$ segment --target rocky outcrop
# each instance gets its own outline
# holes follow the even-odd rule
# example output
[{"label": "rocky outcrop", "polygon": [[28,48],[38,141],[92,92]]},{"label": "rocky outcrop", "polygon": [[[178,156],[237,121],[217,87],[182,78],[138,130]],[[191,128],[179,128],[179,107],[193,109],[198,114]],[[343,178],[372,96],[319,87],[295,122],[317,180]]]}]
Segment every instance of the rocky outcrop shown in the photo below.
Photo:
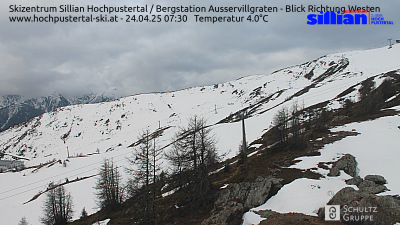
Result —
[{"label": "rocky outcrop", "polygon": [[264,204],[271,195],[276,193],[282,186],[280,179],[270,177],[266,178],[258,177],[253,183],[245,182],[241,183],[231,184],[226,188],[221,191],[216,201],[210,217],[201,223],[204,225],[209,225],[213,224],[224,225],[233,225],[242,223],[242,214],[252,208]]},{"label": "rocky outcrop", "polygon": [[219,224],[223,225],[224,224],[228,225],[229,224],[234,224],[232,225],[238,224],[238,225],[242,223],[242,216],[245,212],[245,208],[243,204],[235,201],[230,201],[225,203],[219,207],[214,209],[212,212],[211,216],[209,218],[202,222],[202,225],[208,225],[215,224],[215,225]]},{"label": "rocky outcrop", "polygon": [[369,193],[373,194],[377,194],[388,190],[384,185],[380,185],[368,180],[365,180],[358,185],[360,193],[361,192]]},{"label": "rocky outcrop", "polygon": [[357,162],[355,158],[355,157],[350,154],[346,154],[333,164],[328,175],[329,176],[339,176],[340,174],[340,170],[342,170],[349,175],[353,177],[357,176]]},{"label": "rocky outcrop", "polygon": [[383,185],[387,183],[384,177],[383,177],[379,175],[368,175],[363,179],[358,176],[351,178],[353,179],[346,180],[346,183],[350,185],[356,185],[359,189],[362,192],[376,194],[389,190]]},{"label": "rocky outcrop", "polygon": [[[351,224],[370,224],[393,224],[396,222],[400,222],[400,201],[398,197],[392,196],[377,196],[378,193],[388,190],[384,185],[386,181],[382,176],[376,175],[368,175],[363,179],[359,177],[356,177],[345,182],[347,183],[358,184],[359,191],[351,187],[346,187],[340,190],[326,205],[341,205],[341,221]],[[324,217],[324,208],[321,208],[318,213],[319,217]],[[364,221],[354,221],[356,219],[360,220],[364,215]],[[350,221],[352,215],[354,220]],[[370,219],[365,219],[367,215]]]},{"label": "rocky outcrop", "polygon": [[359,186],[362,181],[363,183],[363,179],[359,176],[357,176],[350,179],[345,181],[347,183],[345,184]]},{"label": "rocky outcrop", "polygon": [[374,182],[376,184],[383,185],[387,183],[386,179],[382,176],[378,175],[368,175],[363,179]]},{"label": "rocky outcrop", "polygon": [[282,179],[272,178],[265,178],[259,177],[252,183],[246,182],[234,184],[231,184],[226,188],[222,190],[215,204],[217,205],[221,205],[231,200],[235,200],[243,203],[245,208],[251,208],[262,204],[266,201],[268,196],[273,188],[276,189],[276,188],[280,189],[282,185],[280,183]]}]

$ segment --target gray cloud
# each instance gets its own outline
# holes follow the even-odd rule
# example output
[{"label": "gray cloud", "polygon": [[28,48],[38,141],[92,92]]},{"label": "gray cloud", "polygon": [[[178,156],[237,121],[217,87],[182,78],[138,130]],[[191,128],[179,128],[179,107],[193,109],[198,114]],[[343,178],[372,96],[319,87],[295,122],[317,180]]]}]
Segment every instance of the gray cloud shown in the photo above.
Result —
[{"label": "gray cloud", "polygon": [[[287,4],[327,4],[335,6],[346,6],[350,4],[380,6],[386,19],[394,20],[395,26],[306,26],[306,13],[284,13],[270,14],[268,23],[207,24],[203,23],[117,24],[41,24],[37,23],[17,24],[8,22],[8,6],[16,2],[11,0],[3,0],[0,4],[1,8],[0,31],[0,95],[11,94],[39,95],[55,92],[71,95],[83,94],[92,91],[100,92],[116,88],[119,96],[147,92],[176,90],[192,86],[207,85],[226,81],[253,74],[267,74],[275,70],[307,61],[326,54],[348,50],[376,48],[387,45],[387,38],[400,39],[399,25],[400,21],[397,11],[400,7],[400,2],[392,2],[356,0],[351,3],[343,0],[329,1],[306,0],[300,1],[245,1],[241,2],[223,1],[158,1],[163,4],[230,5],[234,4],[273,5],[283,7]],[[94,0],[83,3],[79,1],[58,2],[57,4],[108,4],[113,5],[134,4],[130,1],[123,1],[112,3]],[[21,0],[21,5],[50,4],[44,1]],[[138,4],[151,3],[147,0]]]}]

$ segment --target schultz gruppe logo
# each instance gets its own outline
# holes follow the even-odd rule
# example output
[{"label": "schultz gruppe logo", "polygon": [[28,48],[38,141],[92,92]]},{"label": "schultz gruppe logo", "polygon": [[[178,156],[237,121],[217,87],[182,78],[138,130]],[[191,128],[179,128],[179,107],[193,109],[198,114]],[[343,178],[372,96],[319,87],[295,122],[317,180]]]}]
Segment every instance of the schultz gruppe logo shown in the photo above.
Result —
[{"label": "schultz gruppe logo", "polygon": [[325,208],[325,220],[328,221],[340,221],[340,205],[326,205]]},{"label": "schultz gruppe logo", "polygon": [[378,216],[378,207],[372,206],[352,206],[344,205],[343,205],[342,209],[340,205],[326,205],[325,208],[325,221],[343,221],[347,222],[360,224],[367,223],[369,224],[374,222]]},{"label": "schultz gruppe logo", "polygon": [[308,18],[307,24],[310,25],[393,25],[393,21],[387,21],[382,14],[371,14],[370,8],[367,10],[346,10],[334,12],[335,11],[328,11],[324,12],[322,11],[318,14],[311,14],[307,15],[307,20]]}]

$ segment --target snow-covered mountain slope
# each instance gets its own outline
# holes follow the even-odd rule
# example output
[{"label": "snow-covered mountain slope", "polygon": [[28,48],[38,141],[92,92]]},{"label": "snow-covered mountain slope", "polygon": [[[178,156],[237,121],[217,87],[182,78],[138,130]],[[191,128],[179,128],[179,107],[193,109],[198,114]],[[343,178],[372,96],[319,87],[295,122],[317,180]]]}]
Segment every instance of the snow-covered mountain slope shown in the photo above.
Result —
[{"label": "snow-covered mountain slope", "polygon": [[[19,173],[10,173],[0,174],[1,185],[0,190],[0,211],[11,215],[7,218],[7,224],[15,224],[25,215],[31,224],[38,224],[38,218],[41,214],[43,195],[31,202],[24,204],[40,191],[44,191],[50,182],[60,183],[69,180],[95,175],[103,158],[113,158],[116,164],[123,167],[128,165],[126,157],[130,156],[132,149],[128,147],[137,140],[138,135],[145,129],[155,132],[162,127],[164,133],[156,140],[160,147],[168,146],[174,134],[180,126],[185,126],[188,118],[195,115],[204,117],[213,127],[219,152],[227,157],[235,156],[241,139],[241,125],[238,121],[237,113],[246,110],[250,116],[246,121],[246,132],[249,143],[258,138],[270,127],[273,116],[282,106],[290,106],[295,101],[306,107],[328,101],[329,108],[338,108],[343,97],[357,99],[357,91],[362,81],[372,77],[378,86],[388,72],[399,74],[400,68],[400,45],[394,45],[392,49],[385,48],[328,55],[310,62],[277,71],[269,75],[258,75],[246,77],[233,81],[211,86],[197,87],[166,93],[155,93],[136,95],[98,104],[74,105],[60,108],[37,117],[26,123],[9,129],[0,133],[0,150],[7,154],[23,156],[29,159],[26,166],[33,166],[55,160],[64,161],[68,156],[83,156],[68,159],[66,167],[57,163],[38,168],[27,169]],[[89,213],[95,212],[95,200],[94,193],[95,177],[67,184],[66,189],[71,192],[74,198],[75,210],[79,212],[84,206]],[[168,162],[164,161],[164,169],[168,169]],[[80,217],[77,212],[75,218]]]},{"label": "snow-covered mountain slope", "polygon": [[57,93],[53,93],[52,95],[40,97],[32,98],[28,98],[24,96],[16,95],[8,95],[0,97],[0,130],[4,130],[10,127],[15,125],[29,120],[46,112],[50,112],[57,108],[70,105],[81,104],[87,104],[98,103],[113,100],[116,98],[112,96],[107,96],[103,94],[96,94],[92,93],[87,95],[80,96],[78,97],[66,98],[61,95]]}]

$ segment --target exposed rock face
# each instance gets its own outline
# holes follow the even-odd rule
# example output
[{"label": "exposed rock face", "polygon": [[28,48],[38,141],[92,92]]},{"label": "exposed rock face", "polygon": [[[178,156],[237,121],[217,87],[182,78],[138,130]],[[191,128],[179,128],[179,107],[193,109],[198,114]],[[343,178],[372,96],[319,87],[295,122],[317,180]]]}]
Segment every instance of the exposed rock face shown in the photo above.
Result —
[{"label": "exposed rock face", "polygon": [[329,174],[328,172],[328,176],[339,176],[340,174],[340,170],[336,167],[332,166],[332,169],[331,167]]},{"label": "exposed rock face", "polygon": [[222,205],[218,209],[214,209],[212,215],[206,220],[202,222],[202,225],[205,224],[238,224],[238,225],[242,223],[242,215],[243,215],[245,211],[244,212],[245,209],[242,203],[239,203],[234,201],[230,201]]},{"label": "exposed rock face", "polygon": [[215,204],[218,206],[223,204],[231,200],[235,200],[243,203],[245,208],[251,208],[265,203],[269,194],[270,194],[271,189],[279,189],[282,187],[281,183],[281,179],[273,178],[266,178],[258,177],[253,183],[245,182],[244,183],[230,184],[226,189],[222,190]]},{"label": "exposed rock face", "polygon": [[332,165],[332,167],[328,176],[339,176],[340,174],[340,170],[342,170],[349,175],[353,177],[357,176],[357,163],[355,157],[350,154],[346,154]]},{"label": "exposed rock face", "polygon": [[383,176],[377,175],[368,175],[366,176],[365,176],[364,180],[366,180],[374,182],[375,184],[382,185],[386,184],[387,182]]},{"label": "exposed rock face", "polygon": [[224,225],[233,225],[242,223],[242,216],[244,212],[253,207],[258,206],[265,203],[272,193],[276,193],[282,186],[281,182],[283,179],[271,178],[272,177],[267,178],[258,177],[253,183],[246,182],[235,184],[231,184],[226,188],[221,191],[218,198],[215,203],[215,206],[210,217],[202,222],[202,225],[209,225],[213,224]]},{"label": "exposed rock face", "polygon": [[[380,193],[388,189],[382,184],[385,180],[382,176],[374,175],[367,175],[364,180],[358,177],[348,180],[352,182],[358,183],[359,190],[358,191],[350,187],[346,187],[339,191],[328,203],[328,205],[341,205],[341,221],[347,224],[360,224],[360,221],[349,221],[350,217],[354,215],[354,218],[361,218],[361,216],[372,216],[372,219],[364,220],[362,224],[393,224],[396,222],[400,222],[400,200],[392,196],[376,196],[377,193]],[[324,208],[321,208],[318,213],[319,217],[324,217]],[[355,212],[353,209],[359,210]],[[377,181],[376,183],[372,181],[371,180]]]},{"label": "exposed rock face", "polygon": [[384,191],[388,190],[384,185],[380,185],[368,180],[365,180],[358,185],[358,186],[360,190],[359,191],[367,193],[376,194],[380,193]]},{"label": "exposed rock face", "polygon": [[346,183],[350,185],[356,185],[360,190],[362,192],[377,194],[389,190],[383,185],[387,183],[384,177],[383,177],[379,175],[367,175],[364,180],[358,176],[351,178],[353,179],[346,180]]},{"label": "exposed rock face", "polygon": [[346,180],[346,184],[350,185],[354,185],[359,186],[362,181],[363,183],[363,179],[361,177],[357,176],[355,177],[351,178],[353,179]]}]

